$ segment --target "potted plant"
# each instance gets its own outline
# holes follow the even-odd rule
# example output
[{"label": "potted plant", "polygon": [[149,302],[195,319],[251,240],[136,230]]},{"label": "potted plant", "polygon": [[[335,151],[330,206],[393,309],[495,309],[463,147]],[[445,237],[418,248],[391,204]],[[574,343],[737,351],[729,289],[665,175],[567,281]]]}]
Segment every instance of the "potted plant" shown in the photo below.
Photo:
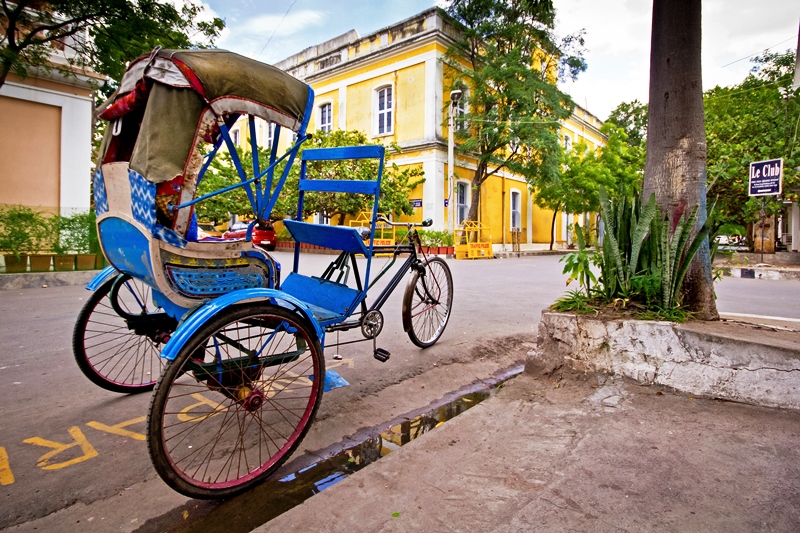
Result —
[{"label": "potted plant", "polygon": [[89,270],[96,269],[100,248],[96,225],[96,214],[92,211],[79,213],[68,216],[59,215],[52,218],[52,231],[57,236],[51,249],[57,254],[54,259],[54,270],[72,270],[76,268],[80,270]]},{"label": "potted plant", "polygon": [[444,253],[447,255],[454,255],[454,237],[452,233],[445,231],[442,237],[442,242],[444,249]]},{"label": "potted plant", "polygon": [[53,258],[54,271],[69,271],[75,269],[75,254],[69,254],[71,242],[71,228],[72,224],[71,217],[60,215],[54,215],[50,220],[52,233],[55,237],[52,243],[51,251],[56,254]]},{"label": "potted plant", "polygon": [[90,270],[95,269],[97,261],[97,256],[100,251],[99,241],[97,233],[96,216],[93,210],[88,211],[90,212],[76,214],[71,217],[72,221],[72,250],[77,252],[76,262],[78,270]]},{"label": "potted plant", "polygon": [[30,272],[45,272],[50,271],[53,263],[53,255],[52,253],[53,243],[57,236],[54,231],[51,216],[44,214],[41,219],[40,234],[36,248],[36,253],[29,254],[30,268]]},{"label": "potted plant", "polygon": [[6,272],[23,272],[27,271],[28,254],[40,250],[47,234],[47,226],[46,221],[42,214],[29,207],[20,205],[9,205],[0,207],[0,248],[4,253]]}]

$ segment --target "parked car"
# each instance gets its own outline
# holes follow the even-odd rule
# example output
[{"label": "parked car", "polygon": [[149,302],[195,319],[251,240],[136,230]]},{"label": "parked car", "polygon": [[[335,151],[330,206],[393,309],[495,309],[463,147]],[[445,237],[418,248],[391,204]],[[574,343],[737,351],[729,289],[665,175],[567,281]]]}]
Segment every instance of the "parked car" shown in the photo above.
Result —
[{"label": "parked car", "polygon": [[746,237],[735,235],[728,236],[724,235],[720,235],[715,238],[718,245],[718,250],[726,252],[745,252],[749,251],[748,243]]},{"label": "parked car", "polygon": [[213,237],[222,237],[222,232],[216,229],[214,225],[210,223],[198,223],[198,230],[204,234],[204,236]]},{"label": "parked car", "polygon": [[[262,246],[271,251],[275,250],[276,246],[276,239],[274,227],[270,221],[261,221],[254,226],[252,234],[252,243]],[[246,237],[247,229],[250,222],[235,222],[232,227],[221,236],[225,239],[241,239]]]}]

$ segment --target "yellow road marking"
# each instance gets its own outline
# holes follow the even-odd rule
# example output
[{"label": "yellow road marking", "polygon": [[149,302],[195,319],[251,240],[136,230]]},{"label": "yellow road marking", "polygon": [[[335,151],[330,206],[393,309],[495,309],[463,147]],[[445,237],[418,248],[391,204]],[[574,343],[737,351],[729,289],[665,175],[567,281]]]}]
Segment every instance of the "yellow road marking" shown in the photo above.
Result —
[{"label": "yellow road marking", "polygon": [[[54,470],[63,468],[96,457],[98,453],[85,437],[78,426],[72,426],[68,431],[74,442],[65,444],[36,437],[25,439],[24,443],[51,448],[54,450],[47,453],[40,457],[36,465],[44,470]],[[84,454],[68,461],[53,464],[49,464],[50,459],[59,454],[78,445]]]},{"label": "yellow road marking", "polygon": [[[180,411],[177,417],[180,421],[186,422],[197,421],[201,421],[217,414],[221,411],[226,410],[226,407],[220,403],[210,400],[197,392],[190,395],[199,402],[188,406]],[[190,410],[204,405],[212,408],[213,412],[199,416],[191,416],[188,414]]]},{"label": "yellow road marking", "polygon": [[12,484],[15,480],[11,469],[7,453],[4,447],[0,446],[0,486]]},{"label": "yellow road marking", "polygon": [[111,426],[106,425],[96,421],[89,421],[86,425],[97,430],[131,438],[137,440],[142,441],[146,440],[146,436],[143,434],[124,429],[125,427],[142,422],[146,420],[146,416],[142,416],[137,418],[133,419]]}]

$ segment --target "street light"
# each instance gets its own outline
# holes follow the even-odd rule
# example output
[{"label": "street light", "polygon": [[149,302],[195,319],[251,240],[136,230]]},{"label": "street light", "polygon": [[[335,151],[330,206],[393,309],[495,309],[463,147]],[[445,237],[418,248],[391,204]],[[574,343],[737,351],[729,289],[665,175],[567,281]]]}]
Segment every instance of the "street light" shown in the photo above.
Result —
[{"label": "street light", "polygon": [[448,115],[448,187],[449,191],[448,196],[448,233],[453,233],[455,225],[454,204],[454,180],[455,176],[454,169],[454,148],[455,110],[464,93],[460,90],[454,90],[450,92],[450,103]]}]

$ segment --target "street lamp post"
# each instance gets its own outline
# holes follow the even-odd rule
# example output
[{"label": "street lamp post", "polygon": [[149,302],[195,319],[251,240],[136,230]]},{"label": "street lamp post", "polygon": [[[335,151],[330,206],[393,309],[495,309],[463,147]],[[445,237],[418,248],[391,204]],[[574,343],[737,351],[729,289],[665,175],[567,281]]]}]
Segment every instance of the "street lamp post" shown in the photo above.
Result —
[{"label": "street lamp post", "polygon": [[454,90],[450,92],[450,102],[448,116],[448,220],[447,229],[448,233],[453,233],[455,226],[455,222],[454,195],[455,191],[454,182],[455,178],[454,167],[454,145],[455,123],[455,109],[463,94],[461,90]]}]

